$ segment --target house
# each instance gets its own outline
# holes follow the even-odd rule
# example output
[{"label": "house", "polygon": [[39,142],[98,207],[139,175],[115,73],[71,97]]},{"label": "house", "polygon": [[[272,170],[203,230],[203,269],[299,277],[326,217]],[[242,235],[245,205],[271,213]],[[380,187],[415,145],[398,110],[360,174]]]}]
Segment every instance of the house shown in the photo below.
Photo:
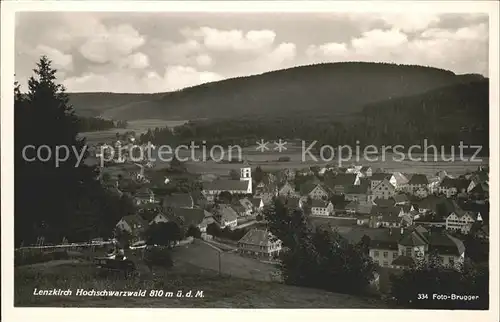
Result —
[{"label": "house", "polygon": [[[173,209],[171,214],[164,216],[169,221],[174,221],[178,223],[186,231],[190,226],[197,227],[202,233],[206,233],[207,226],[214,221],[211,213],[203,209],[199,208],[177,208]],[[159,220],[155,218],[155,223]]]},{"label": "house", "polygon": [[192,195],[188,193],[177,193],[173,194],[164,196],[162,205],[164,209],[173,208],[190,208],[190,209],[194,208],[194,201]]},{"label": "house", "polygon": [[430,213],[426,214],[421,214],[419,213],[414,216],[413,222],[415,225],[419,225],[424,227],[433,228],[433,227],[438,228],[445,228],[446,226],[446,218]]},{"label": "house", "polygon": [[437,213],[439,209],[438,208],[440,204],[445,204],[445,206],[448,202],[448,199],[445,198],[440,196],[430,195],[429,196],[423,199],[416,202],[416,204],[418,208],[418,212],[421,214],[433,213]]},{"label": "house", "polygon": [[488,200],[489,198],[489,184],[487,183],[480,183],[476,185],[470,190],[469,194],[476,199],[484,200]]},{"label": "house", "polygon": [[370,217],[369,215],[360,215],[356,217],[357,223],[357,225],[362,226],[367,226],[369,225]]},{"label": "house", "polygon": [[237,221],[238,215],[237,213],[231,206],[223,204],[219,204],[221,205],[218,205],[216,210],[214,214],[214,219],[217,220],[221,228],[230,227],[228,228],[233,228],[237,226]]},{"label": "house", "polygon": [[399,207],[391,206],[387,207],[377,206],[373,206],[370,213],[371,217],[370,218],[370,227],[400,227],[402,219],[399,216],[401,210]]},{"label": "house", "polygon": [[325,183],[332,192],[337,195],[341,195],[345,194],[348,189],[353,186],[360,185],[360,178],[358,174],[354,173],[339,173],[334,176],[325,180]]},{"label": "house", "polygon": [[414,196],[421,199],[426,198],[429,194],[429,189],[427,187],[421,186],[417,188],[413,191]]},{"label": "house", "polygon": [[453,206],[453,210],[449,212],[449,214],[446,218],[446,229],[453,231],[459,231],[464,234],[468,234],[470,231],[473,224],[477,221],[482,221],[481,215],[479,212],[467,211],[461,209],[459,205],[453,200],[452,202]]},{"label": "house", "polygon": [[137,191],[134,196],[134,200],[136,205],[140,205],[148,203],[155,203],[155,196],[152,190],[147,187],[143,187]]},{"label": "house", "polygon": [[433,231],[420,226],[414,226],[406,229],[400,228],[378,229],[371,234],[370,239],[369,254],[374,262],[383,267],[389,267],[399,269],[414,266],[419,260],[428,261],[430,253],[436,253],[440,261],[445,265],[453,268],[457,267],[459,263],[463,263],[465,255],[465,248],[463,242],[442,231]]},{"label": "house", "polygon": [[370,186],[368,185],[370,184],[368,180],[362,178],[359,185],[353,185],[347,186],[344,193],[344,197],[346,201],[353,201],[362,204],[366,205],[370,203],[369,198],[368,200]]},{"label": "house", "polygon": [[413,174],[406,185],[405,189],[410,193],[415,194],[415,193],[419,188],[423,188],[427,189],[428,187],[429,182],[427,176],[423,174]]},{"label": "house", "polygon": [[312,199],[321,200],[326,199],[330,196],[328,188],[324,186],[324,185],[320,183],[316,184],[310,183],[306,183],[301,186],[301,191],[300,195],[302,196],[306,196]]},{"label": "house", "polygon": [[359,176],[362,178],[371,177],[373,173],[373,171],[371,167],[369,166],[362,166],[359,172]]},{"label": "house", "polygon": [[253,208],[253,212],[260,213],[264,208],[264,202],[262,198],[250,198],[249,200],[251,201]]},{"label": "house", "polygon": [[372,189],[372,192],[373,198],[378,199],[388,199],[392,198],[395,194],[395,189],[394,187],[387,178],[383,180],[380,183]]},{"label": "house", "polygon": [[278,193],[279,196],[286,197],[294,197],[298,196],[298,193],[296,193],[295,188],[291,183],[287,181],[279,190]]},{"label": "house", "polygon": [[396,206],[397,205],[405,205],[410,203],[408,196],[405,194],[397,194],[393,197]]},{"label": "house", "polygon": [[370,180],[370,189],[372,190],[383,181],[386,179],[390,180],[392,176],[391,174],[385,173],[373,173],[371,177],[369,178]]},{"label": "house", "polygon": [[445,177],[441,182],[438,188],[438,192],[444,194],[448,198],[450,198],[457,195],[457,194],[467,192],[468,188],[469,187],[471,182],[469,180],[461,178],[455,178]]},{"label": "house", "polygon": [[467,192],[471,193],[470,192],[478,185],[483,184],[488,184],[489,182],[489,176],[487,172],[481,171],[479,172],[477,172],[471,175],[470,180],[469,186],[467,188]]},{"label": "house", "polygon": [[355,214],[357,212],[359,205],[360,204],[356,201],[350,201],[349,203],[344,206],[344,209],[347,214]]},{"label": "house", "polygon": [[258,257],[271,258],[278,256],[282,248],[282,243],[280,240],[276,240],[270,232],[266,230],[258,229],[252,229],[245,234],[238,242],[238,250],[241,254],[245,254]]},{"label": "house", "polygon": [[204,182],[203,187],[202,193],[208,201],[212,201],[222,192],[226,191],[232,194],[252,194],[253,190],[252,186],[252,182],[251,167],[246,164],[240,169],[240,180],[222,179],[215,180],[211,182]]},{"label": "house", "polygon": [[135,241],[140,240],[142,235],[148,227],[148,223],[139,215],[135,214],[136,215],[132,215],[124,216],[116,225],[116,229],[120,231],[124,231],[128,232],[132,236]]},{"label": "house", "polygon": [[403,173],[399,172],[394,172],[391,176],[389,180],[389,182],[393,185],[396,190],[403,190],[406,186],[408,184],[409,180]]},{"label": "house", "polygon": [[333,204],[330,202],[321,200],[313,199],[311,205],[311,214],[315,216],[329,216],[333,214],[334,208]]},{"label": "house", "polygon": [[[244,211],[243,216],[249,216],[253,214],[254,212],[254,205],[250,199],[248,198],[243,198],[239,200],[239,204],[244,208]],[[259,203],[260,205],[260,201],[259,199]]]}]

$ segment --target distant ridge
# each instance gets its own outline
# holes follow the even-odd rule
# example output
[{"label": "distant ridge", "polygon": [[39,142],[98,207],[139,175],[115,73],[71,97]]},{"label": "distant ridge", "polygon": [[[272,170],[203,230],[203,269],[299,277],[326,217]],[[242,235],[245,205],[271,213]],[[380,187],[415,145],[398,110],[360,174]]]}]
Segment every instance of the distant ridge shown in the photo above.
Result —
[{"label": "distant ridge", "polygon": [[474,74],[457,75],[451,71],[430,67],[381,63],[355,62],[345,62],[309,65],[269,72],[257,75],[228,79],[186,88],[175,92],[147,94],[107,93],[69,93],[71,103],[78,114],[89,116],[101,116],[107,118],[129,120],[150,118],[171,120],[182,119],[215,118],[235,118],[254,115],[275,117],[292,113],[321,114],[333,115],[360,112],[365,105],[391,99],[421,94],[431,90],[459,83],[465,83],[486,79],[482,75]]}]

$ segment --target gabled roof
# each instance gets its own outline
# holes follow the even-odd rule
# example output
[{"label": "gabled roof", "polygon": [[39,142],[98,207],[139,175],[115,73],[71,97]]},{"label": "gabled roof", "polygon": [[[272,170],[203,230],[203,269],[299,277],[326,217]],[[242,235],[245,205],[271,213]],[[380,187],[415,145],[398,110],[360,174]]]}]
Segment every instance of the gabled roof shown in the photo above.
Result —
[{"label": "gabled roof", "polygon": [[[252,209],[254,205],[253,205],[252,201],[248,198],[243,198],[239,200],[239,204],[245,208],[246,209]],[[260,200],[259,201],[260,203]]]},{"label": "gabled roof", "polygon": [[391,207],[395,205],[395,203],[394,199],[391,198],[387,199],[379,198],[375,198],[377,199],[373,200],[374,204],[379,207]]},{"label": "gabled roof", "polygon": [[469,192],[474,193],[488,193],[489,191],[489,185],[486,183],[479,183]]},{"label": "gabled roof", "polygon": [[423,233],[417,230],[413,230],[406,233],[402,237],[399,242],[400,245],[408,247],[419,246],[424,246],[428,244],[428,241],[424,235],[426,233]]},{"label": "gabled roof", "polygon": [[371,177],[370,178],[371,181],[383,181],[385,179],[390,179],[392,175],[390,173],[386,173],[380,172],[378,173],[373,173]]},{"label": "gabled roof", "polygon": [[400,208],[398,207],[393,206],[387,207],[373,206],[371,210],[370,214],[376,216],[382,216],[382,221],[385,222],[399,222],[400,220],[399,216],[400,210]]},{"label": "gabled roof", "polygon": [[399,172],[394,172],[392,175],[392,179],[393,177],[396,181],[396,185],[403,185],[408,183],[409,179],[403,174]]},{"label": "gabled roof", "polygon": [[163,200],[163,207],[166,208],[170,207],[171,208],[193,208],[194,206],[194,201],[190,193],[177,193],[165,196]]},{"label": "gabled roof", "polygon": [[135,225],[139,226],[142,228],[147,226],[147,222],[140,216],[136,214],[132,215],[124,216],[121,220],[125,221],[126,223],[130,225],[133,230],[134,226]]},{"label": "gabled roof", "polygon": [[358,185],[350,185],[346,186],[345,193],[346,194],[367,194],[369,190],[369,180],[365,178],[361,178],[363,179],[360,179],[360,184]]},{"label": "gabled roof", "polygon": [[378,188],[379,187],[386,186],[392,191],[396,190],[395,189],[395,188],[392,184],[388,179],[384,179],[376,185],[373,190],[377,190]]},{"label": "gabled roof", "polygon": [[407,202],[409,201],[408,196],[405,194],[398,194],[393,197],[393,198],[396,203],[400,203]]},{"label": "gabled roof", "polygon": [[183,226],[185,227],[202,225],[206,217],[212,217],[211,213],[205,210],[198,208],[191,209],[189,208],[177,208],[173,210],[174,216],[181,220]]},{"label": "gabled roof", "polygon": [[239,240],[238,244],[239,243],[248,244],[258,246],[268,246],[271,244],[272,240],[272,235],[269,231],[260,229],[253,229],[249,231]]},{"label": "gabled roof", "polygon": [[429,183],[426,175],[422,174],[413,174],[411,178],[408,182],[408,184],[413,185],[426,185]]},{"label": "gabled roof", "polygon": [[470,183],[470,180],[465,179],[455,178],[446,177],[441,181],[440,186],[444,188],[455,188],[458,190],[467,189]]},{"label": "gabled roof", "polygon": [[218,216],[219,216],[226,221],[229,222],[236,220],[237,220],[238,215],[237,213],[230,205],[220,204],[219,207],[216,212],[217,212]]},{"label": "gabled roof", "polygon": [[154,195],[152,191],[152,190],[147,187],[142,187],[136,192],[135,197],[142,198],[148,198],[152,195]]},{"label": "gabled roof", "polygon": [[259,207],[261,203],[262,199],[258,198],[250,198],[251,204],[252,202],[253,207]]},{"label": "gabled roof", "polygon": [[321,200],[314,199],[310,202],[312,203],[311,206],[314,207],[320,208],[324,208],[328,207],[328,206],[330,202]]}]

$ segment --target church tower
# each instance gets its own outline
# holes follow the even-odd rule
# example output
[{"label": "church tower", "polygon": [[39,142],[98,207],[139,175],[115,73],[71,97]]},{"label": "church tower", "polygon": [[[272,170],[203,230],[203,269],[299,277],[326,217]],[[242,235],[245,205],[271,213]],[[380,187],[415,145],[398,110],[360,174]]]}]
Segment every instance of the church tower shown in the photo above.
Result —
[{"label": "church tower", "polygon": [[246,193],[251,194],[253,190],[252,187],[252,172],[251,167],[247,161],[246,160],[243,164],[242,168],[240,170],[240,180],[242,181],[246,181],[248,182],[248,186],[247,191]]}]

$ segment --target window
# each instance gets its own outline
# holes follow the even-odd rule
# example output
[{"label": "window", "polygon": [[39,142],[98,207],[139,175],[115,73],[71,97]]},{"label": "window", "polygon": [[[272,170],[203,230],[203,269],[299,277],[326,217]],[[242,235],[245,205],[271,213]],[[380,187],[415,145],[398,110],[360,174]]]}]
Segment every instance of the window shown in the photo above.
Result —
[{"label": "window", "polygon": [[397,258],[398,256],[398,252],[393,252],[393,259]]},{"label": "window", "polygon": [[383,252],[383,256],[384,258],[388,258],[388,252]]},{"label": "window", "polygon": [[374,251],[374,257],[378,257],[379,255],[379,251]]},{"label": "window", "polygon": [[386,261],[384,261],[383,264],[383,266],[388,266],[388,262]]},{"label": "window", "polygon": [[406,247],[406,256],[407,256],[411,257],[412,255],[412,248],[410,247]]},{"label": "window", "polygon": [[449,257],[448,259],[450,266],[454,266],[454,258],[453,257]]}]

